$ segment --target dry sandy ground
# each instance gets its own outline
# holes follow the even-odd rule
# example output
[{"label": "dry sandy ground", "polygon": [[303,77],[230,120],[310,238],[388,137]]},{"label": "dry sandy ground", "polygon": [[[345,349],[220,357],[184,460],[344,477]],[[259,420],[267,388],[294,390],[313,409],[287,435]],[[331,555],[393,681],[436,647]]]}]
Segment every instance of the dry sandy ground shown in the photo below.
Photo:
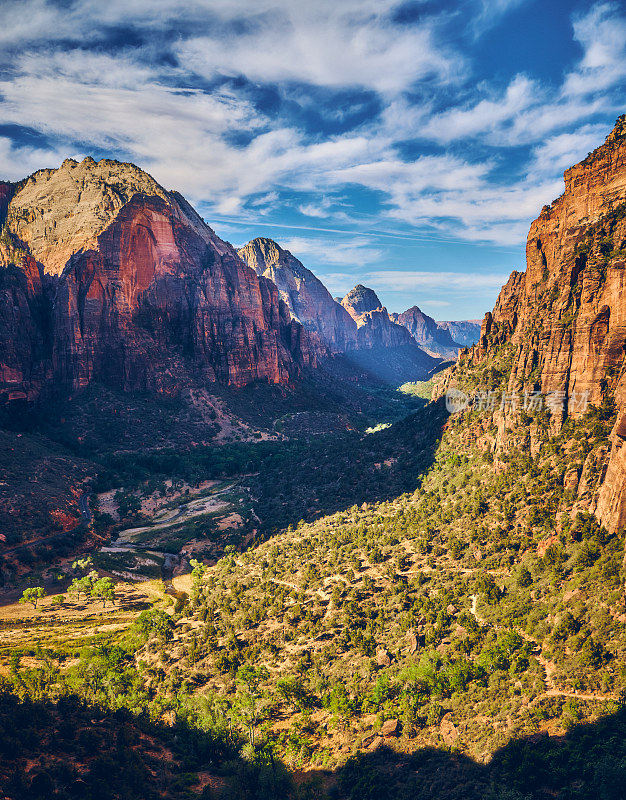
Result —
[{"label": "dry sandy ground", "polygon": [[156,601],[161,601],[164,607],[172,602],[165,595],[163,584],[159,580],[141,583],[117,582],[115,606],[108,603],[104,609],[102,602],[82,597],[79,602],[65,595],[65,603],[58,605],[53,601],[63,593],[49,594],[39,602],[36,609],[30,604],[22,604],[13,600],[0,604],[0,672],[7,672],[8,656],[5,648],[24,646],[34,647],[60,641],[78,640],[106,632],[127,627],[134,621],[141,610],[148,608]]},{"label": "dry sandy ground", "polygon": [[[147,496],[143,496],[137,492],[133,493],[141,500],[141,512],[147,516],[152,516],[160,509],[175,500],[187,495],[191,497],[215,486],[221,481],[213,480],[202,481],[198,486],[192,486],[184,482],[174,485],[172,480],[168,479],[164,483],[167,493],[163,496],[158,490]],[[98,503],[99,511],[110,515],[114,520],[119,521],[118,509],[114,497],[118,489],[115,489],[98,494]]]}]

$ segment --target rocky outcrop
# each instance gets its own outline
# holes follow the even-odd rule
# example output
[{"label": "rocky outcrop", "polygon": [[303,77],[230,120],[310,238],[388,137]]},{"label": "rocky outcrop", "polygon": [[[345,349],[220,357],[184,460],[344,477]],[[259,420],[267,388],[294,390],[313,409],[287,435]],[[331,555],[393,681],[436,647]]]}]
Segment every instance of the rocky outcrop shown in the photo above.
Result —
[{"label": "rocky outcrop", "polygon": [[238,251],[240,256],[259,274],[275,283],[282,298],[290,309],[292,316],[300,322],[318,347],[318,354],[347,355],[352,362],[383,380],[394,383],[425,378],[440,363],[418,347],[406,329],[392,320],[373,290],[361,285],[356,286],[340,303],[333,299],[320,280],[297,259],[271,239],[259,238],[250,242]]},{"label": "rocky outcrop", "polygon": [[258,274],[272,281],[278,288],[281,298],[287,305],[293,317],[322,345],[322,349],[327,349],[333,354],[346,352],[356,347],[357,325],[348,312],[334,300],[322,282],[293,255],[288,251],[283,249],[273,240],[266,238],[256,238],[237,251],[239,255]]},{"label": "rocky outcrop", "polygon": [[421,348],[431,355],[438,356],[448,359],[456,359],[460,346],[452,337],[449,330],[445,328],[441,328],[435,320],[421,311],[416,305],[402,313],[390,315],[391,319],[406,328]]},{"label": "rocky outcrop", "polygon": [[361,284],[357,284],[341,301],[342,304],[354,319],[358,322],[363,315],[383,308],[382,304],[374,291],[370,288],[366,287]]},{"label": "rocky outcrop", "polygon": [[420,348],[407,329],[393,321],[373,290],[358,284],[342,300],[342,304],[357,324],[357,348],[349,354],[351,359],[388,382],[402,382],[412,380],[425,380],[441,363],[441,359],[433,357]]},{"label": "rocky outcrop", "polygon": [[416,344],[409,332],[402,326],[393,321],[373,290],[358,284],[342,300],[342,305],[358,325],[357,338],[357,349],[368,349],[374,347],[396,347]]},{"label": "rocky outcrop", "polygon": [[614,399],[618,412],[609,461],[594,510],[603,523],[614,530],[626,523],[626,464],[623,447],[626,416],[626,116],[622,116],[604,143],[579,164],[565,171],[565,192],[549,206],[545,206],[531,226],[527,241],[527,268],[525,273],[514,272],[501,292],[492,314],[486,315],[479,343],[459,358],[461,362],[479,363],[495,348],[506,342],[514,347],[508,387],[510,392],[539,390],[544,393],[559,393],[566,398],[562,408],[553,413],[553,423],[558,426],[567,414],[578,416],[584,413],[585,403],[572,402],[570,398],[585,398],[597,406]]},{"label": "rocky outcrop", "polygon": [[81,163],[67,160],[59,170],[42,170],[21,184],[8,203],[0,248],[0,295],[1,393],[36,396],[46,381],[72,389],[84,387],[94,380],[125,389],[174,391],[191,384],[217,381],[238,388],[256,380],[282,384],[314,362],[313,348],[307,334],[291,316],[275,285],[248,267],[229,244],[221,241],[179,194],[168,192],[135,166],[104,160],[97,163],[89,158]]},{"label": "rocky outcrop", "polygon": [[112,223],[123,206],[137,193],[158,197],[170,202],[173,198],[149,175],[134,165],[106,159],[96,162],[89,157],[80,162],[67,158],[59,168],[40,170],[25,180],[11,201],[7,221],[12,232],[27,245],[30,253],[43,265],[47,274],[60,275],[71,256],[76,252],[94,247],[98,236]]},{"label": "rocky outcrop", "polygon": [[437,321],[438,328],[445,330],[449,332],[454,342],[463,347],[470,347],[478,341],[480,334],[481,320],[465,320],[463,321]]}]

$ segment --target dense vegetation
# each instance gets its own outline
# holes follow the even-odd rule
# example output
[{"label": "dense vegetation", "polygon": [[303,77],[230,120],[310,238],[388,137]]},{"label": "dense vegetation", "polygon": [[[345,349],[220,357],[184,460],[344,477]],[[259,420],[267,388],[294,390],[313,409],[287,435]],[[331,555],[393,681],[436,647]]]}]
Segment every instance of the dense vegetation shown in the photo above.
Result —
[{"label": "dense vegetation", "polygon": [[[98,488],[150,486],[173,474],[193,483],[211,477],[245,473],[259,521],[259,535],[248,549],[232,547],[212,567],[195,560],[191,590],[172,615],[158,610],[143,612],[126,632],[104,636],[76,649],[67,641],[43,649],[16,647],[9,660],[2,705],[6,710],[1,744],[10,797],[75,797],[77,779],[84,797],[131,797],[141,781],[157,796],[396,798],[534,798],[623,798],[625,781],[626,622],[623,532],[609,534],[588,511],[606,462],[608,437],[615,415],[608,381],[602,404],[558,427],[547,410],[495,414],[476,405],[447,419],[440,400],[399,422],[366,435],[354,431],[290,441],[248,443],[107,457]],[[506,344],[476,370],[459,371],[465,386],[501,387],[506,380],[510,350]],[[100,735],[87,719],[102,719],[107,743],[96,758],[89,756],[81,739]],[[112,753],[120,738],[133,741],[131,764]],[[18,734],[7,727],[9,715],[38,720]],[[75,718],[78,740],[61,736],[61,716]],[[64,773],[54,752],[70,754],[76,771]],[[116,777],[102,785],[103,759]],[[36,771],[29,762],[29,753],[39,754]]]}]

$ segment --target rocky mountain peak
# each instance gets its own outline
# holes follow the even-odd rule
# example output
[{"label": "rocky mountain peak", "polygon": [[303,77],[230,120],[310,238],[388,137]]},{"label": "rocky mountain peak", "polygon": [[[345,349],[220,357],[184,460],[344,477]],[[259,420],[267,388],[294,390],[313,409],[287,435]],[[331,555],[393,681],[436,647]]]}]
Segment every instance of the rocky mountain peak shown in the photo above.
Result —
[{"label": "rocky mountain peak", "polygon": [[382,304],[374,291],[370,288],[366,287],[361,284],[357,284],[351,291],[346,294],[342,301],[343,306],[356,320],[360,315],[383,308]]},{"label": "rocky mountain peak", "polygon": [[259,273],[263,272],[267,267],[278,262],[284,255],[287,251],[283,250],[274,240],[266,237],[256,237],[237,251],[248,263],[252,267]]},{"label": "rocky mountain peak", "polygon": [[446,358],[455,358],[459,350],[459,345],[452,337],[449,330],[444,327],[440,327],[436,321],[422,311],[416,304],[403,313],[391,315],[393,320],[406,328],[419,345],[429,354]]},{"label": "rocky mountain peak", "polygon": [[280,247],[273,239],[258,237],[239,249],[238,254],[256,273],[272,281],[278,288],[281,298],[287,305],[293,318],[300,322],[307,331],[309,331],[322,349],[328,347],[331,352],[343,352],[354,347],[356,339],[356,325],[344,308],[337,304],[321,281],[290,252]]},{"label": "rocky mountain peak", "polygon": [[218,238],[180,194],[166,190],[134,164],[88,158],[79,163],[69,158],[58,168],[39,171],[6,192],[9,200],[0,243],[0,265],[13,268],[0,271],[0,402],[19,395],[35,400],[48,384],[73,390],[83,388],[95,381],[128,390],[145,390],[171,393],[199,383],[216,382],[239,387],[257,380],[284,384],[315,360],[311,341],[280,300],[276,286],[243,263],[232,246]]},{"label": "rocky mountain peak", "polygon": [[36,260],[42,264],[45,274],[60,275],[70,257],[76,252],[94,247],[98,237],[115,218],[122,207],[136,194],[159,197],[175,210],[178,217],[200,231],[199,218],[190,217],[177,203],[176,196],[166,190],[153,178],[134,164],[105,159],[97,162],[89,156],[81,162],[67,158],[58,169],[38,170],[22,183],[12,198],[8,211],[7,222],[12,231],[27,247]]}]

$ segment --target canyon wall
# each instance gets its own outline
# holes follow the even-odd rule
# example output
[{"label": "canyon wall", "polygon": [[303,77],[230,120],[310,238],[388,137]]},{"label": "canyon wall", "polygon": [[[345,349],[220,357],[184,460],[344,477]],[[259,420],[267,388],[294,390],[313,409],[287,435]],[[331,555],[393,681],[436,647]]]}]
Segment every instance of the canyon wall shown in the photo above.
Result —
[{"label": "canyon wall", "polygon": [[292,315],[312,336],[324,349],[328,348],[332,354],[343,353],[356,347],[357,325],[347,311],[335,301],[322,282],[294,256],[271,239],[260,237],[249,242],[237,251],[243,260],[260,275],[272,281],[278,288],[281,297],[287,305]]},{"label": "canyon wall", "polygon": [[246,265],[231,246],[219,239],[179,194],[167,191],[134,165],[88,158],[80,163],[67,159],[58,170],[41,170],[17,186],[5,207],[0,246],[0,394],[5,400],[20,397],[36,398],[46,385],[76,390],[96,381],[129,390],[173,391],[191,383],[218,381],[238,388],[256,380],[283,384],[315,362],[315,348],[298,322],[293,320],[275,285]]},{"label": "canyon wall", "polygon": [[626,374],[625,363],[626,341],[626,116],[621,116],[604,143],[581,162],[565,172],[565,192],[549,206],[545,206],[530,228],[526,246],[527,271],[513,273],[501,292],[492,313],[486,314],[478,344],[460,354],[460,365],[477,365],[505,343],[514,348],[508,386],[509,392],[540,391],[546,394],[558,392],[565,398],[562,409],[553,412],[553,424],[560,426],[567,415],[580,416],[586,412],[582,397],[597,407],[615,403],[617,414],[608,461],[598,495],[592,500],[591,508],[611,531],[626,526]]}]

